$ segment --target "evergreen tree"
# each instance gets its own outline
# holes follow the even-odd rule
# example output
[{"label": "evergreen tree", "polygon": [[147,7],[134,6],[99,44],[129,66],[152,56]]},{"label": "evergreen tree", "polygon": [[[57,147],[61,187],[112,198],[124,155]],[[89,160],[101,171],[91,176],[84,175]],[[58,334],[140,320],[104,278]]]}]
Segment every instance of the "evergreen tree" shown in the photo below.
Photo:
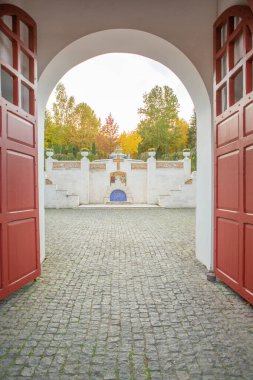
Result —
[{"label": "evergreen tree", "polygon": [[74,154],[73,153],[73,148],[72,144],[69,144],[68,149],[68,153]]},{"label": "evergreen tree", "polygon": [[188,148],[191,150],[195,149],[196,150],[197,131],[196,116],[196,112],[194,111],[192,116],[190,120],[188,132]]},{"label": "evergreen tree", "polygon": [[142,145],[140,142],[138,145],[138,159],[140,159],[142,151]]},{"label": "evergreen tree", "polygon": [[92,154],[95,155],[97,154],[96,143],[93,142],[92,145]]},{"label": "evergreen tree", "polygon": [[188,132],[188,148],[190,149],[191,153],[191,157],[192,171],[193,171],[197,170],[197,130],[196,113],[194,109],[194,111],[190,121],[190,126]]}]

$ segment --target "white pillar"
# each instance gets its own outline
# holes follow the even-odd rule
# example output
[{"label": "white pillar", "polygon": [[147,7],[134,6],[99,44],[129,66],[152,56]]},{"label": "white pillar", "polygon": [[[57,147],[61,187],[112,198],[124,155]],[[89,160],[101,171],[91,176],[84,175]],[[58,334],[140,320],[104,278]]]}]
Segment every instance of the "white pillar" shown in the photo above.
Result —
[{"label": "white pillar", "polygon": [[158,200],[157,198],[156,181],[156,160],[154,157],[156,152],[149,152],[150,157],[147,161],[147,203],[150,204],[157,204]]},{"label": "white pillar", "polygon": [[189,157],[184,154],[186,153],[183,153],[184,157],[184,161],[183,159],[184,165],[184,174],[185,180],[189,179],[191,176],[191,159],[187,158]]},{"label": "white pillar", "polygon": [[51,179],[50,173],[51,175],[54,159],[53,161],[52,157],[48,157],[45,161],[45,170],[47,178]]},{"label": "white pillar", "polygon": [[82,194],[80,197],[80,203],[83,204],[89,204],[89,178],[90,166],[90,162],[88,158],[87,157],[83,157],[83,158],[81,161],[81,172],[83,185],[83,189]]}]

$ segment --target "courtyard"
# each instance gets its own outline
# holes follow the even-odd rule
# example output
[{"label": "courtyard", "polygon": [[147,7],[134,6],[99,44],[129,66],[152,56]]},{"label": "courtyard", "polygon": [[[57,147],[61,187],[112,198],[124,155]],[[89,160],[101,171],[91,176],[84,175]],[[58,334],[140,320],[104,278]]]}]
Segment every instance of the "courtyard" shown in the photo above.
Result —
[{"label": "courtyard", "polygon": [[253,308],[221,282],[211,283],[206,280],[206,268],[195,259],[195,212],[190,210],[151,208],[89,208],[74,210],[46,210],[46,259],[43,264],[43,273],[38,280],[26,286],[0,303],[0,379],[102,379],[106,380],[181,379],[253,379]]}]

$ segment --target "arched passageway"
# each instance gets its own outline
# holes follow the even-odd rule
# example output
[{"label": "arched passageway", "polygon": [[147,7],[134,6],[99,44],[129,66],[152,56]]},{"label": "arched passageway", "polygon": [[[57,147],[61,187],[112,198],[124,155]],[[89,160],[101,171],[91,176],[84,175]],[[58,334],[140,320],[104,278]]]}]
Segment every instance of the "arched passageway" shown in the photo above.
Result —
[{"label": "arched passageway", "polygon": [[44,197],[43,188],[44,184],[43,163],[43,121],[45,106],[48,98],[53,89],[56,84],[66,72],[76,65],[86,60],[105,53],[122,52],[142,55],[157,61],[163,64],[174,72],[184,84],[190,95],[193,101],[197,115],[198,165],[197,192],[196,235],[196,252],[197,258],[209,268],[212,268],[212,237],[213,233],[212,224],[212,141],[211,114],[211,106],[209,97],[204,83],[200,75],[193,64],[181,51],[171,44],[163,39],[152,34],[137,30],[123,29],[113,29],[94,33],[79,39],[68,46],[55,56],[46,68],[41,75],[38,83],[39,137],[40,163],[40,194],[41,238],[41,252],[43,258],[44,246]]},{"label": "arched passageway", "polygon": [[[206,281],[205,273],[195,260],[190,260],[190,256],[194,251],[193,237],[194,233],[186,222],[194,218],[191,210],[184,212],[158,209],[148,211],[154,213],[152,218],[145,217],[145,212],[134,211],[126,226],[124,213],[115,215],[113,227],[109,232],[106,214],[101,219],[101,211],[87,214],[80,210],[51,211],[51,248],[57,241],[57,248],[45,263],[46,273],[34,284],[20,290],[1,304],[0,323],[1,341],[1,362],[0,373],[3,378],[21,377],[68,378],[76,375],[82,378],[164,378],[198,378],[209,377],[217,379],[231,378],[235,376],[246,379],[252,377],[252,353],[251,324],[252,311],[246,303],[223,285],[218,284],[214,293],[212,284]],[[134,52],[155,59],[169,67],[182,79],[192,97],[198,115],[199,162],[197,225],[197,255],[208,267],[211,262],[211,198],[212,185],[211,162],[211,115],[209,98],[200,76],[190,61],[177,49],[167,42],[153,35],[137,31],[108,30],[90,35],[70,45],[55,57],[42,74],[39,85],[40,141],[41,159],[43,147],[43,114],[46,100],[54,85],[67,70],[83,60],[105,52],[115,51]],[[183,246],[177,251],[177,234],[183,226],[183,232],[179,235]],[[76,239],[73,232],[85,227],[85,234],[79,233]],[[59,231],[54,230],[60,213],[61,225]],[[168,241],[168,229],[175,238]],[[97,221],[100,217],[102,230],[98,230]],[[43,172],[41,163],[41,188],[43,188]],[[121,251],[119,247],[125,238],[125,246]],[[92,236],[92,226],[99,237]],[[41,212],[41,227],[45,228]],[[127,261],[124,249],[130,254]],[[130,235],[126,240],[126,228]],[[136,246],[140,257],[135,255]],[[89,218],[82,221],[81,215]]]}]

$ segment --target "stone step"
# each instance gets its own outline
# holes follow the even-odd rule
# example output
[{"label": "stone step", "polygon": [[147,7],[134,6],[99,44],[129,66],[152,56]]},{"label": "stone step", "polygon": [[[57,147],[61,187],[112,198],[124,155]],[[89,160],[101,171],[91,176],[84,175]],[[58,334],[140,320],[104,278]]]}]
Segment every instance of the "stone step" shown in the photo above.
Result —
[{"label": "stone step", "polygon": [[133,203],[128,201],[122,202],[117,202],[111,201],[107,201],[106,204],[109,205],[109,204],[114,205],[129,205]]},{"label": "stone step", "polygon": [[79,200],[79,196],[75,194],[71,193],[70,194],[67,190],[57,189],[57,185],[51,185],[51,184],[45,186],[45,208],[74,208],[79,207],[80,202]]},{"label": "stone step", "polygon": [[169,208],[192,208],[196,207],[196,199],[195,195],[196,191],[195,183],[184,184],[180,185],[178,189],[174,191],[174,189],[169,191],[168,194],[162,195],[159,196],[158,203],[160,207]]}]

